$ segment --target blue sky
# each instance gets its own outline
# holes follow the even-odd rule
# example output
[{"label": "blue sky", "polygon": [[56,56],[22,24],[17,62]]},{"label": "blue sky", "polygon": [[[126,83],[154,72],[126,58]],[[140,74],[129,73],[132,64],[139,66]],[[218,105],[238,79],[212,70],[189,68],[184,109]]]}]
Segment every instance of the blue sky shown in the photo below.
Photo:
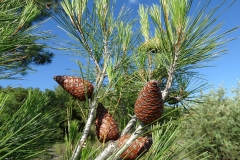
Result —
[{"label": "blue sky", "polygon": [[[56,54],[51,64],[43,66],[32,66],[37,72],[30,73],[26,76],[22,77],[22,80],[1,80],[0,85],[3,87],[9,86],[16,87],[28,87],[39,88],[42,90],[48,89],[52,89],[58,84],[53,80],[53,76],[58,75],[73,75],[73,72],[70,70],[79,70],[77,64],[71,59],[80,57],[74,57],[63,51],[51,50]],[[224,87],[229,89],[233,86],[237,86],[237,80],[240,79],[240,39],[230,42],[227,46],[228,50],[228,54],[223,55],[218,59],[208,64],[215,67],[199,69],[199,73],[204,75],[203,79],[204,78],[208,80],[209,84],[211,84],[217,88],[219,85],[224,84]],[[227,30],[240,25],[240,1],[237,0],[235,4],[220,17],[219,18],[219,22],[225,22],[220,32],[228,31]],[[159,4],[159,0],[117,0],[116,7],[117,11],[124,3],[133,10],[133,17],[137,16],[138,5],[139,3],[144,4],[149,6],[153,3]],[[65,40],[69,39],[67,35],[57,27],[58,24],[52,19],[43,24],[41,28],[43,30],[48,30]],[[226,38],[240,37],[240,29],[229,36]],[[218,5],[222,1],[216,0],[212,0],[211,7]],[[194,0],[193,8],[197,6],[195,5],[201,1],[198,0]],[[229,4],[231,0],[227,0],[227,4]],[[205,2],[205,0],[202,0],[201,3]]]}]

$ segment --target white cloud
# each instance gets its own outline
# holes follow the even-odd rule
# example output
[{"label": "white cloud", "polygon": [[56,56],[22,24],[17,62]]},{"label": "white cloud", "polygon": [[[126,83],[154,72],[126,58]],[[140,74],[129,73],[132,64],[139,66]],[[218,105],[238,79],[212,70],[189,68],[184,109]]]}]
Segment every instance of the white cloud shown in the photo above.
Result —
[{"label": "white cloud", "polygon": [[129,0],[129,3],[137,3],[138,0]]}]

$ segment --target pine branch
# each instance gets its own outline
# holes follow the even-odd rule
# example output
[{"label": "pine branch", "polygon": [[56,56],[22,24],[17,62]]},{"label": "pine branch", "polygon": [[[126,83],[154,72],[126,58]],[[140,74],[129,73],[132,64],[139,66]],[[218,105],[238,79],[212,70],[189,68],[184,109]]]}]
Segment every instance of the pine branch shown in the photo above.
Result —
[{"label": "pine branch", "polygon": [[130,120],[124,129],[121,134],[121,136],[126,135],[128,132],[129,134],[129,132],[133,127],[136,123],[137,119],[136,115],[135,115],[133,116],[132,116],[131,120]]},{"label": "pine branch", "polygon": [[163,101],[165,101],[169,93],[169,89],[171,88],[174,77],[176,71],[177,63],[179,55],[179,52],[178,52],[176,53],[175,54],[174,61],[169,71],[168,72],[168,78],[165,88],[162,93],[162,97]]},{"label": "pine branch", "polygon": [[[97,61],[94,62],[96,62],[99,69],[96,74],[97,74],[96,82],[97,86],[95,89],[96,91],[94,96],[93,101],[90,106],[90,110],[88,118],[84,128],[83,134],[80,140],[72,155],[71,160],[76,160],[80,152],[83,145],[86,140],[89,133],[90,128],[93,121],[96,109],[96,108],[98,101],[98,92],[100,89],[102,85],[103,81],[105,77],[105,74],[107,67],[108,64],[107,64],[109,57],[108,42],[108,38],[106,34],[103,36],[105,36],[103,41],[104,53],[103,58],[104,56],[104,62],[103,69],[101,70]],[[83,41],[87,48],[89,47],[89,46],[86,41],[84,41]],[[80,34],[83,34],[82,31],[83,30],[80,30]],[[86,39],[82,37],[84,39],[82,40]]]},{"label": "pine branch", "polygon": [[71,160],[73,160],[77,159],[80,152],[82,148],[84,143],[86,140],[88,136],[91,125],[94,118],[94,115],[96,107],[97,103],[96,105],[96,100],[90,105],[90,109],[87,121],[84,128],[82,137],[81,138],[77,144],[77,147],[76,145],[75,149],[72,154]]},{"label": "pine branch", "polygon": [[94,55],[93,54],[92,50],[87,42],[87,41],[85,37],[80,23],[81,21],[81,20],[80,18],[77,22],[73,20],[73,17],[70,17],[72,24],[76,27],[80,34],[82,38],[81,40],[83,45],[86,47],[88,53],[94,62],[97,69],[96,73],[97,72],[100,72],[101,70],[101,69]]},{"label": "pine branch", "polygon": [[111,156],[117,149],[117,143],[113,141],[109,142],[108,144],[104,149],[99,155],[99,156],[94,159],[96,160],[104,160]]}]

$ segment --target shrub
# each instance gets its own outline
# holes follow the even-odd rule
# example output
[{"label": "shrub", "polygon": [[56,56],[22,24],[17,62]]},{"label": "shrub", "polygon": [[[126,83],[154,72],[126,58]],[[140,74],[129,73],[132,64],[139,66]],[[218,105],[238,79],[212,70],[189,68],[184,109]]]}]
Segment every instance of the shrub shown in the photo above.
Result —
[{"label": "shrub", "polygon": [[[240,116],[239,118],[240,110],[240,100],[239,95],[240,87],[238,86],[237,88],[232,90],[235,96],[231,98],[227,97],[226,96],[225,88],[221,87],[216,91],[212,90],[207,96],[202,97],[203,103],[199,105],[194,106],[194,110],[197,112],[191,112],[190,118],[185,121],[187,125],[186,132],[189,137],[195,136],[198,138],[203,136],[202,140],[197,142],[195,146],[202,146],[198,148],[200,149],[195,150],[195,154],[199,154],[206,151],[210,155],[210,159],[238,159],[240,154],[240,133],[239,135],[240,129],[239,125],[240,123]],[[193,139],[194,142],[197,139]]]}]

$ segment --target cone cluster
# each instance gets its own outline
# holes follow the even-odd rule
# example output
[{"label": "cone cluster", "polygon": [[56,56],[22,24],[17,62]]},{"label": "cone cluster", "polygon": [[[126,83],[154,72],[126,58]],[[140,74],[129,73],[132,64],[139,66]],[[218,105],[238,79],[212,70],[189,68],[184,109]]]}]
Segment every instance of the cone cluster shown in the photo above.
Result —
[{"label": "cone cluster", "polygon": [[94,89],[93,85],[88,81],[77,77],[71,76],[54,76],[54,80],[70,94],[74,97],[81,101],[86,101],[86,94],[89,99],[91,97]]},{"label": "cone cluster", "polygon": [[[145,137],[138,137],[131,145],[131,146],[124,151],[120,157],[120,158],[124,158],[124,160],[135,160],[138,156],[142,155],[147,152],[150,148],[152,144],[152,139]],[[124,145],[126,141],[130,138],[131,135],[125,135],[121,137],[120,137],[118,141],[118,145],[119,149],[122,145]]]},{"label": "cone cluster", "polygon": [[163,104],[161,91],[158,85],[158,82],[154,80],[150,81],[144,86],[142,90],[139,94],[137,99],[135,103],[134,111],[137,117],[142,123],[147,124],[148,124],[156,120],[161,117],[163,110]]},{"label": "cone cluster", "polygon": [[95,120],[96,131],[97,137],[100,142],[104,143],[111,140],[116,140],[118,139],[120,134],[119,133],[118,127],[116,122],[113,118],[112,116],[104,106],[100,103],[99,103],[97,108],[96,115],[96,122]]},{"label": "cone cluster", "polygon": [[[154,80],[148,82],[143,88],[139,94],[134,107],[134,111],[138,119],[144,124],[148,124],[156,120],[161,117],[163,110],[163,103],[161,91],[158,85],[158,82]],[[118,128],[117,124],[113,117],[103,105],[103,104],[99,103],[97,108],[95,124],[96,128],[96,134],[99,141],[103,143],[107,142],[111,140],[118,140],[118,146],[119,148],[129,139],[131,135],[125,135],[121,137]],[[71,76],[54,76],[54,80],[58,83],[70,94],[74,97],[81,101],[86,101],[86,99],[91,97],[93,93],[94,88],[92,84],[88,81],[83,79]],[[126,149],[120,157],[126,160],[135,160],[138,156],[142,155],[147,152],[150,148],[152,144],[152,139],[145,137],[138,137],[131,145],[130,147]]]}]

